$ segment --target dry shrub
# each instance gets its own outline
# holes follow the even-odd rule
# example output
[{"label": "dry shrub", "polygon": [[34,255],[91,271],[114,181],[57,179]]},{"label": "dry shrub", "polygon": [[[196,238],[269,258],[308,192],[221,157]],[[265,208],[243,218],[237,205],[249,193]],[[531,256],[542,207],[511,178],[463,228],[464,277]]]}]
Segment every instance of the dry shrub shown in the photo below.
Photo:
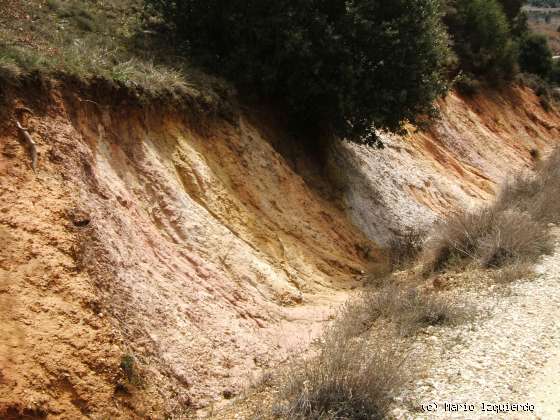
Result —
[{"label": "dry shrub", "polygon": [[489,268],[499,268],[518,261],[535,262],[539,256],[552,252],[553,246],[553,241],[546,225],[533,219],[529,213],[514,209],[504,209],[494,206],[471,212],[465,212],[451,217],[435,229],[436,233],[430,241],[427,252],[428,262],[425,267],[426,272],[437,272],[452,266],[459,266],[474,260],[484,267]]},{"label": "dry shrub", "polygon": [[533,267],[531,263],[523,262],[517,262],[510,265],[504,267],[498,270],[493,270],[491,273],[491,277],[495,283],[504,284],[511,283],[518,280],[531,278],[534,274]]},{"label": "dry shrub", "polygon": [[404,364],[405,359],[401,350],[391,342],[383,341],[369,342],[360,338],[348,339],[339,334],[336,327],[326,333],[326,337],[320,345],[316,356],[293,366],[285,377],[280,396],[281,401],[275,407],[276,414],[286,419],[364,419],[373,420],[386,418],[393,397],[408,378]]},{"label": "dry shrub", "polygon": [[469,312],[466,308],[461,307],[437,294],[420,292],[415,288],[402,289],[392,284],[386,286],[379,290],[369,290],[364,292],[356,299],[345,305],[340,317],[339,335],[346,337],[352,337],[371,329],[377,321],[382,320],[395,326],[400,334],[406,336],[414,335],[427,326],[458,324],[468,319]]},{"label": "dry shrub", "polygon": [[434,233],[429,240],[425,251],[427,263],[425,265],[425,272],[439,272],[451,265],[455,265],[467,259],[474,259],[478,241],[490,232],[495,221],[496,213],[492,208],[484,208],[480,210],[469,212],[462,212],[458,214],[451,215],[447,220],[437,225],[434,229]]},{"label": "dry shrub", "polygon": [[[540,162],[535,173],[519,175],[505,183],[494,205],[477,211],[465,212],[452,216],[447,220],[436,227],[425,252],[425,273],[438,272],[451,266],[457,268],[474,261],[487,268],[502,268],[510,265],[520,267],[526,264],[535,262],[541,255],[551,253],[554,248],[553,238],[549,230],[548,223],[560,223],[560,149],[556,149],[545,162]],[[506,276],[515,277],[514,273],[524,271],[513,268]]]},{"label": "dry shrub", "polygon": [[550,254],[554,248],[553,239],[546,225],[533,220],[529,214],[513,210],[507,210],[496,214],[495,223],[486,236],[482,237],[478,240],[477,247],[478,258],[483,266],[489,268],[500,268],[518,261],[535,262],[542,254]]},{"label": "dry shrub", "polygon": [[[282,379],[278,400],[274,410],[279,417],[290,419],[379,419],[386,418],[392,399],[411,376],[413,366],[405,362],[409,341],[404,337],[416,333],[426,326],[456,323],[466,319],[466,311],[434,294],[421,293],[414,289],[404,290],[391,283],[380,290],[368,290],[345,305],[334,323],[326,332],[323,339],[319,341],[316,356],[293,365]],[[418,364],[415,369],[422,368]]]},{"label": "dry shrub", "polygon": [[560,222],[560,200],[558,200],[560,192],[560,149],[556,149],[545,162],[541,162],[535,173],[531,174],[523,173],[508,181],[503,187],[498,197],[496,208],[501,209],[513,208],[529,213],[534,220],[544,223],[556,223]]},{"label": "dry shrub", "polygon": [[425,231],[410,229],[400,235],[396,235],[392,237],[389,243],[389,254],[390,264],[392,269],[401,269],[416,259],[421,252],[427,235]]}]

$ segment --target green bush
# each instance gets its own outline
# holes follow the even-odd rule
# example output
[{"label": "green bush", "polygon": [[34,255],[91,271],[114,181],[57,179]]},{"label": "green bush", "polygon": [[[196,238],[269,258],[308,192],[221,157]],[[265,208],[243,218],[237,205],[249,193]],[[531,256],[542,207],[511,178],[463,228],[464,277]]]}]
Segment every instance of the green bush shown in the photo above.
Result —
[{"label": "green bush", "polygon": [[282,0],[274,1],[252,0],[188,0],[180,2],[172,0],[146,0],[149,10],[156,11],[171,28],[176,40],[181,41],[187,52],[206,67],[236,82],[241,89],[278,104],[287,111],[296,126],[312,129],[317,133],[332,133],[358,142],[372,144],[376,139],[374,129],[400,131],[405,121],[414,122],[419,114],[430,114],[433,110],[433,101],[446,90],[445,66],[448,56],[447,36],[441,26],[440,0]]},{"label": "green bush", "polygon": [[560,62],[556,61],[553,61],[552,68],[550,73],[549,78],[551,82],[557,85],[560,85]]},{"label": "green bush", "polygon": [[549,47],[546,37],[542,35],[530,34],[522,39],[519,50],[519,62],[521,70],[525,72],[535,74],[540,76],[546,79],[551,73],[553,68],[552,53]]},{"label": "green bush", "polygon": [[454,43],[454,49],[459,58],[461,70],[476,76],[485,76],[491,80],[502,79],[509,79],[514,75],[517,58],[516,46],[512,36],[507,18],[500,4],[495,0],[450,0],[447,5],[445,20]]},{"label": "green bush", "polygon": [[454,85],[461,94],[468,96],[472,96],[476,94],[480,91],[481,87],[481,83],[475,78],[471,75],[462,73],[455,79],[455,83]]},{"label": "green bush", "polygon": [[509,21],[513,23],[515,19],[519,16],[522,10],[522,7],[526,1],[524,0],[498,0],[503,9]]}]

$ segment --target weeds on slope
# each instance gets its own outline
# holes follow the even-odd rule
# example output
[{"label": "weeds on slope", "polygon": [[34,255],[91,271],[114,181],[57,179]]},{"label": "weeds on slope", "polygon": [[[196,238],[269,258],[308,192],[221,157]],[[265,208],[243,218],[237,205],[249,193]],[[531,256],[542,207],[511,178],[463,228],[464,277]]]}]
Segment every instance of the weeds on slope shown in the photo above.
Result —
[{"label": "weeds on slope", "polygon": [[560,149],[553,152],[548,160],[539,164],[535,172],[528,174],[520,174],[505,184],[493,205],[478,210],[456,214],[438,225],[426,246],[425,255],[425,273],[440,272],[449,269],[460,269],[472,264],[484,268],[499,270],[497,277],[502,282],[506,281],[508,275],[514,280],[527,273],[529,267],[537,261],[540,256],[551,253],[554,248],[554,240],[548,224],[560,222]]},{"label": "weeds on slope", "polygon": [[308,359],[296,361],[282,378],[274,410],[278,417],[290,419],[382,419],[386,417],[395,397],[403,386],[413,378],[422,367],[418,360],[411,361],[410,346],[414,341],[415,335],[428,326],[451,325],[466,321],[472,316],[469,310],[445,299],[437,293],[400,286],[389,279],[387,283],[379,289],[367,289],[343,306],[336,319],[317,344],[316,355]]}]

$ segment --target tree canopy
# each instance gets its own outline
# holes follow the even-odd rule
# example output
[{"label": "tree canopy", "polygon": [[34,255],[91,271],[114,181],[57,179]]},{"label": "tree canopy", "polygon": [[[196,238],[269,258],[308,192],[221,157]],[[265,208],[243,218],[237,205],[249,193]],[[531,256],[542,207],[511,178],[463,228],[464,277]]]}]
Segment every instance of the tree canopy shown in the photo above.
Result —
[{"label": "tree canopy", "polygon": [[418,116],[433,112],[433,101],[446,90],[446,65],[448,58],[448,41],[441,19],[441,0],[186,0],[146,0],[151,8],[157,11],[172,28],[177,39],[197,62],[237,83],[240,88],[281,104],[295,125],[329,132],[361,143],[374,143],[376,130],[400,131],[405,121],[415,121]]}]

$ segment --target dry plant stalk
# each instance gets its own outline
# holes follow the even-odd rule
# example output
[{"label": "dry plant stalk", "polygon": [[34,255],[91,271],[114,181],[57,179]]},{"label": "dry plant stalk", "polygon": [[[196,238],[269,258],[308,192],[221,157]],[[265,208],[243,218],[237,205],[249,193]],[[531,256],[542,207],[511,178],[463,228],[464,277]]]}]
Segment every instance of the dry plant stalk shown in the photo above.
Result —
[{"label": "dry plant stalk", "polygon": [[35,173],[37,164],[37,148],[36,144],[27,130],[20,123],[16,118],[16,125],[24,140],[29,152],[31,158],[31,162],[32,168]]}]

